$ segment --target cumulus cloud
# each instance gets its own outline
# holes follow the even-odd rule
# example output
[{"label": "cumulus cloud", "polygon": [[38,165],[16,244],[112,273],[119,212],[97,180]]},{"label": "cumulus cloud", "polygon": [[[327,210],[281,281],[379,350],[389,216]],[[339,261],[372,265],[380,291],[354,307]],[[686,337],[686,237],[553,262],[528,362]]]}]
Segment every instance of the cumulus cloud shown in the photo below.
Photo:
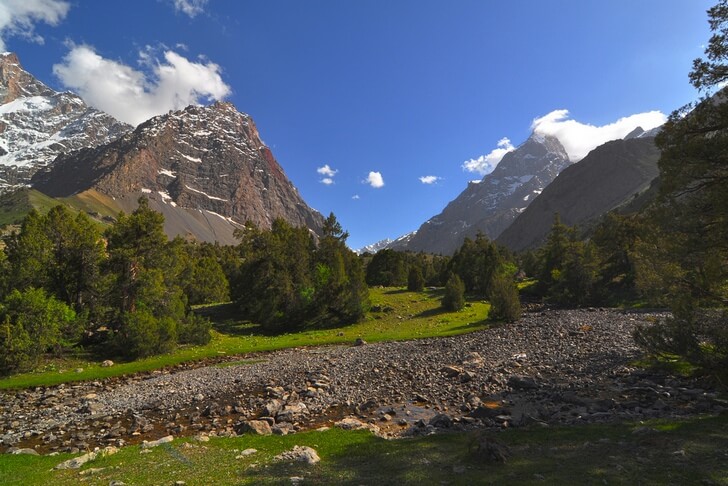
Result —
[{"label": "cumulus cloud", "polygon": [[487,154],[471,160],[465,161],[462,165],[463,170],[470,172],[476,172],[483,176],[493,171],[497,165],[507,153],[515,150],[515,148],[507,137],[498,140],[497,147]]},{"label": "cumulus cloud", "polygon": [[70,7],[69,2],[62,0],[3,0],[0,4],[0,51],[6,51],[5,39],[16,36],[41,44],[43,43],[43,38],[35,32],[34,27],[36,23],[43,22],[53,26],[57,25],[67,14]]},{"label": "cumulus cloud", "polygon": [[209,0],[172,0],[176,11],[187,15],[191,18],[193,18],[204,11],[204,9]]},{"label": "cumulus cloud", "polygon": [[419,177],[420,182],[424,184],[429,185],[436,183],[440,178],[441,177],[430,175],[426,176],[423,176]]},{"label": "cumulus cloud", "polygon": [[561,109],[551,112],[539,118],[534,119],[531,127],[537,134],[554,136],[558,138],[572,161],[580,160],[596,147],[611,140],[623,138],[636,128],[640,127],[646,131],[661,125],[666,121],[667,117],[659,111],[652,111],[624,117],[612,123],[600,126],[585,124],[569,118],[569,110]]},{"label": "cumulus cloud", "polygon": [[338,172],[338,170],[334,170],[326,163],[324,166],[317,168],[317,173],[324,176],[320,181],[323,185],[330,185],[334,184],[334,177]]},{"label": "cumulus cloud", "polygon": [[183,108],[189,105],[223,99],[231,93],[230,87],[222,80],[220,65],[207,61],[193,62],[171,50],[163,52],[163,59],[159,59],[150,47],[139,53],[139,64],[142,69],[138,70],[117,61],[104,58],[87,45],[73,45],[61,63],[53,65],[53,72],[66,87],[76,90],[86,102],[125,122],[136,125],[156,115]]},{"label": "cumulus cloud", "polygon": [[352,196],[352,199],[355,200],[359,200],[360,198],[361,197],[357,194],[356,194]]},{"label": "cumulus cloud", "polygon": [[384,181],[382,176],[380,172],[371,171],[368,176],[364,183],[368,184],[372,187],[377,189],[384,186]]},{"label": "cumulus cloud", "polygon": [[335,176],[338,171],[333,169],[327,164],[324,165],[324,166],[317,168],[317,173],[327,177],[331,177]]}]

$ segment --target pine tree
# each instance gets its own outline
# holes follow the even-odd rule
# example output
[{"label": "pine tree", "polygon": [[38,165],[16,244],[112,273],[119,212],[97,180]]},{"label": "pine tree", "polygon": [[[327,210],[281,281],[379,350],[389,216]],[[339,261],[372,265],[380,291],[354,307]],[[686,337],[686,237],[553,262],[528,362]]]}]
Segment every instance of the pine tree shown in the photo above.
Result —
[{"label": "pine tree", "polygon": [[424,289],[425,280],[422,274],[422,272],[418,266],[413,266],[410,271],[408,278],[408,291],[419,292]]},{"label": "pine tree", "polygon": [[638,341],[653,351],[676,350],[695,363],[718,369],[728,367],[728,314],[725,310],[728,300],[728,180],[728,94],[723,85],[728,79],[728,0],[721,0],[708,11],[709,23],[713,34],[705,51],[705,58],[695,60],[689,76],[691,83],[705,95],[698,104],[685,107],[673,113],[655,140],[662,153],[659,163],[661,187],[656,205],[650,216],[653,220],[652,240],[641,240],[642,258],[638,280],[642,286],[649,288],[660,282],[674,317],[659,325],[637,332]]},{"label": "pine tree", "polygon": [[489,296],[491,307],[489,314],[490,318],[497,321],[514,322],[520,318],[522,312],[518,290],[512,278],[507,275],[501,273],[496,275],[493,279],[490,287]]},{"label": "pine tree", "polygon": [[463,282],[457,274],[453,273],[448,279],[445,287],[445,291],[441,303],[443,308],[450,311],[459,311],[464,307],[465,303],[464,292],[465,294],[465,287]]}]

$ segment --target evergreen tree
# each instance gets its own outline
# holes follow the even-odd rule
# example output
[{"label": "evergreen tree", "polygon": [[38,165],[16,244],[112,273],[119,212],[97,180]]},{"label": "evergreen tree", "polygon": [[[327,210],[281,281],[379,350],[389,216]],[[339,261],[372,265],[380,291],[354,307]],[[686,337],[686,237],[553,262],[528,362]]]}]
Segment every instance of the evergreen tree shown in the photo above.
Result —
[{"label": "evergreen tree", "polygon": [[443,308],[449,311],[459,311],[464,307],[465,303],[464,292],[465,294],[465,287],[463,282],[457,274],[453,273],[448,279],[445,287],[445,291],[441,303]]},{"label": "evergreen tree", "polygon": [[169,243],[163,229],[164,217],[150,208],[147,199],[142,197],[136,210],[129,215],[120,214],[115,224],[106,231],[109,255],[107,269],[113,275],[107,295],[108,314],[106,318],[114,330],[113,339],[116,351],[135,358],[168,351],[176,344],[178,337],[178,326],[185,325],[190,318],[180,279],[181,267],[177,258],[179,241]]},{"label": "evergreen tree", "polygon": [[100,266],[104,258],[104,249],[100,233],[85,214],[79,213],[75,216],[63,205],[54,206],[45,216],[32,210],[22,222],[20,232],[11,235],[5,239],[7,247],[9,284],[13,288],[21,290],[32,287],[45,289],[67,304],[75,306],[79,311],[97,296]]},{"label": "evergreen tree", "polygon": [[675,351],[697,364],[723,370],[728,366],[728,313],[724,310],[728,300],[728,173],[728,93],[723,86],[728,77],[728,0],[721,0],[708,11],[709,23],[713,34],[705,51],[705,58],[695,60],[689,77],[693,85],[706,96],[696,105],[690,105],[673,113],[655,140],[662,153],[659,163],[661,187],[657,203],[651,215],[653,221],[650,238],[639,241],[641,259],[639,263],[638,280],[642,288],[654,289],[660,282],[665,299],[670,305],[674,318],[637,333],[638,342],[657,352]]},{"label": "evergreen tree", "polygon": [[4,373],[27,369],[34,365],[43,354],[51,351],[58,353],[77,339],[80,331],[75,313],[72,309],[40,289],[29,288],[23,291],[13,290],[0,305],[0,373]]},{"label": "evergreen tree", "polygon": [[419,267],[415,266],[411,268],[408,278],[408,291],[419,292],[424,289],[425,280]]},{"label": "evergreen tree", "polygon": [[449,271],[457,274],[463,281],[466,291],[477,293],[484,296],[488,295],[489,287],[494,276],[504,261],[496,245],[479,232],[474,241],[466,238],[463,244],[454,255],[450,261],[448,267]]},{"label": "evergreen tree", "polygon": [[557,213],[546,243],[539,251],[539,263],[537,292],[551,302],[560,305],[570,307],[577,307],[596,302],[596,283],[599,264],[594,245],[580,241],[577,236],[576,230],[562,223]]},{"label": "evergreen tree", "polygon": [[491,305],[489,317],[494,320],[499,321],[514,322],[520,318],[521,314],[521,307],[518,290],[512,278],[506,274],[500,273],[495,276],[490,287],[489,298]]}]

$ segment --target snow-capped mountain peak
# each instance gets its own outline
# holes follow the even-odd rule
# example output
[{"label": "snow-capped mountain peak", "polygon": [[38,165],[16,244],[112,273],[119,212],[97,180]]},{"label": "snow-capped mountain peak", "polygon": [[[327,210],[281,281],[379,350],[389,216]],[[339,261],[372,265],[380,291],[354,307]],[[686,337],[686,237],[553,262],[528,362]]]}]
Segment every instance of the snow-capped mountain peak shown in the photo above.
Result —
[{"label": "snow-capped mountain peak", "polygon": [[24,70],[16,54],[7,52],[0,54],[0,193],[27,184],[33,174],[53,161],[57,155],[82,148],[96,146],[110,141],[129,131],[131,127],[98,110],[88,107],[81,98],[71,92],[56,92]]},{"label": "snow-capped mountain peak", "polygon": [[468,184],[467,188],[438,215],[425,222],[416,233],[403,247],[408,250],[447,254],[453,253],[462,243],[466,237],[474,238],[479,231],[494,240],[563,169],[572,163],[562,144],[556,137],[534,132],[529,138],[514,150],[505,154],[495,169],[477,184]]}]

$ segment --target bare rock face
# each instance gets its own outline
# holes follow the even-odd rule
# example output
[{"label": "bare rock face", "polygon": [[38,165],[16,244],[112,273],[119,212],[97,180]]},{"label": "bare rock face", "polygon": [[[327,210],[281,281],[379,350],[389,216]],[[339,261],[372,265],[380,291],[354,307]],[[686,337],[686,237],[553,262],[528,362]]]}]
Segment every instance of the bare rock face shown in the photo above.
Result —
[{"label": "bare rock face", "polygon": [[0,193],[27,185],[35,172],[51,163],[59,154],[87,147],[92,147],[109,142],[129,131],[131,127],[98,110],[88,107],[81,98],[70,92],[57,92],[48,87],[22,68],[18,58],[14,53],[1,53],[0,58]]},{"label": "bare rock face", "polygon": [[392,244],[391,248],[433,253],[452,254],[459,248],[466,237],[474,238],[480,231],[492,240],[506,229],[563,169],[571,164],[568,155],[556,137],[534,135],[512,152],[506,154],[493,172],[487,175],[479,182],[472,183],[438,215],[425,222],[414,235],[409,236],[400,244]]},{"label": "bare rock face", "polygon": [[83,150],[59,157],[50,169],[33,178],[33,187],[52,197],[62,197],[93,190],[115,199],[127,199],[146,194],[169,221],[179,219],[179,228],[165,228],[170,236],[190,232],[193,237],[205,241],[220,240],[213,234],[198,234],[185,225],[192,212],[202,213],[207,217],[236,227],[249,221],[268,229],[276,218],[282,218],[295,226],[306,226],[318,234],[323,224],[322,215],[307,206],[268,148],[262,141],[251,117],[237,111],[231,103],[219,102],[207,107],[190,106],[183,110],[152,118],[116,141],[96,148]]}]

